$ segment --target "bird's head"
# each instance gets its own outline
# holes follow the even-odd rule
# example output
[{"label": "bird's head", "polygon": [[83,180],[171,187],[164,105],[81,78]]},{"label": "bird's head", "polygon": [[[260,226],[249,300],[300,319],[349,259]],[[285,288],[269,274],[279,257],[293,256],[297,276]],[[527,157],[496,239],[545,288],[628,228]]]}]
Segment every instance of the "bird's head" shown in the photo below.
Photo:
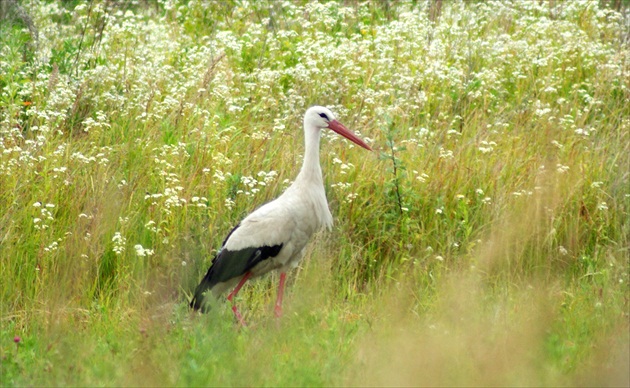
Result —
[{"label": "bird's head", "polygon": [[336,120],[335,116],[332,111],[325,107],[321,106],[313,106],[306,111],[304,119],[304,124],[305,128],[314,128],[321,129],[326,128],[330,129],[355,143],[356,144],[366,149],[372,151],[371,147],[349,130],[342,124]]}]

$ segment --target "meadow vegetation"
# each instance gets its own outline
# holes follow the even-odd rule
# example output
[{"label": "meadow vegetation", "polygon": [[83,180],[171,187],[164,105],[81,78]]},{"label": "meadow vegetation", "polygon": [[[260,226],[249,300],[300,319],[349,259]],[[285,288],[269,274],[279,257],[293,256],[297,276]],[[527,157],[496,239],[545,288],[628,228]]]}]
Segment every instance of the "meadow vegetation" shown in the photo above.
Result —
[{"label": "meadow vegetation", "polygon": [[[32,26],[14,10],[0,22],[0,385],[9,385],[629,385],[630,108],[628,8],[615,9],[596,1],[449,1],[339,2],[247,1],[69,2],[22,0],[18,5],[30,15]],[[317,235],[301,268],[290,274],[284,317],[276,321],[272,312],[277,276],[268,276],[244,287],[238,301],[250,327],[240,328],[222,301],[206,316],[190,312],[187,301],[226,234],[249,211],[280,194],[297,174],[303,153],[302,114],[312,104],[326,105],[376,150],[371,154],[331,133],[323,134],[321,157],[327,194],[335,221],[334,230]]]}]

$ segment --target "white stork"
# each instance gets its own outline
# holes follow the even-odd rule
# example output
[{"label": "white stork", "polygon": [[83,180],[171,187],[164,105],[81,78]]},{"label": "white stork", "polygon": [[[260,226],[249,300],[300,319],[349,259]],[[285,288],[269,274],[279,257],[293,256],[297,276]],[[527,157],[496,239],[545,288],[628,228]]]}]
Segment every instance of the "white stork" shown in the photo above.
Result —
[{"label": "white stork", "polygon": [[324,227],[331,229],[333,221],[326,198],[319,159],[319,148],[321,129],[328,128],[368,150],[372,150],[369,146],[340,123],[329,109],[321,106],[313,106],[306,111],[304,119],[305,149],[303,165],[294,182],[276,199],[263,205],[245,218],[228,234],[205,276],[196,289],[190,305],[192,309],[206,311],[207,307],[204,303],[204,293],[209,289],[215,298],[236,285],[227,298],[232,304],[232,310],[240,323],[245,324],[233,301],[235,296],[248,279],[262,275],[273,270],[280,270],[280,278],[275,311],[276,317],[281,315],[285,279],[287,269],[295,268],[304,255],[306,246],[311,236]]}]

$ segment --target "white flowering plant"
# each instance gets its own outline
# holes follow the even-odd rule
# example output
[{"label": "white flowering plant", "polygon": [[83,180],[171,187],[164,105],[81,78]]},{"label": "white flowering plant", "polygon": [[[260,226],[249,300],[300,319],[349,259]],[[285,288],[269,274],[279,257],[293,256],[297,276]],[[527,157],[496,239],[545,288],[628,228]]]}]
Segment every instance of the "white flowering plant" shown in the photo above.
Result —
[{"label": "white flowering plant", "polygon": [[[630,223],[629,9],[625,1],[569,1],[244,1],[167,0],[145,1],[6,1],[0,5],[0,279],[2,338],[20,338],[15,347],[2,347],[2,385],[571,385],[627,385],[628,311],[628,254]],[[321,156],[326,192],[335,221],[333,232],[316,238],[292,284],[292,312],[277,326],[264,321],[272,297],[271,276],[244,290],[257,331],[233,331],[228,309],[218,308],[206,320],[188,314],[187,299],[227,234],[245,214],[280,194],[296,176],[303,157],[302,114],[313,104],[329,106],[348,127],[360,133],[376,153],[362,152],[335,134],[323,132]]]}]

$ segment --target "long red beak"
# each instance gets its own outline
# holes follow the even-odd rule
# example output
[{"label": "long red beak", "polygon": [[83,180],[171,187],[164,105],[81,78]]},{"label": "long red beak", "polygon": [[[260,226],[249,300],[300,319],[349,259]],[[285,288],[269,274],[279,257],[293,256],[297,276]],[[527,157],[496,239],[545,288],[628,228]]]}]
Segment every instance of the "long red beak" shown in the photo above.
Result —
[{"label": "long red beak", "polygon": [[332,120],[327,127],[339,134],[358,145],[370,151],[372,151],[371,147],[365,143],[365,142],[355,135],[350,131],[342,124],[336,120]]}]

